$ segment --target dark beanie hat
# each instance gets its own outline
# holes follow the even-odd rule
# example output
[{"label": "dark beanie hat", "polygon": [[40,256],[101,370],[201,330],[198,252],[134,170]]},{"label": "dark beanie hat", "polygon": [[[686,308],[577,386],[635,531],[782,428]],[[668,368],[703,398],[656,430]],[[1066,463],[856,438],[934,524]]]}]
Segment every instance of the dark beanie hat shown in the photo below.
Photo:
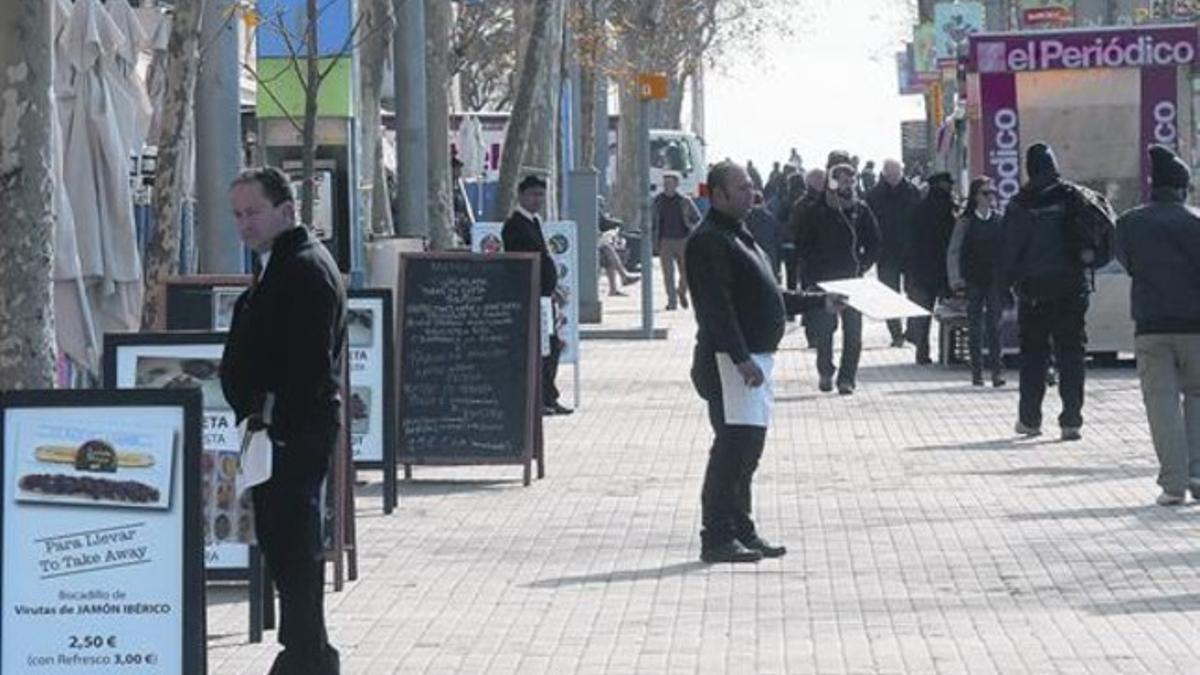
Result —
[{"label": "dark beanie hat", "polygon": [[1151,163],[1151,181],[1153,187],[1186,188],[1191,184],[1191,172],[1186,163],[1167,147],[1155,144],[1149,148],[1149,155]]},{"label": "dark beanie hat", "polygon": [[1026,171],[1031,180],[1041,177],[1057,177],[1059,173],[1057,162],[1052,150],[1047,144],[1039,142],[1029,147],[1026,157]]},{"label": "dark beanie hat", "polygon": [[522,193],[530,189],[536,188],[547,189],[547,181],[539,175],[533,174],[529,174],[522,179],[518,185],[518,192]]}]

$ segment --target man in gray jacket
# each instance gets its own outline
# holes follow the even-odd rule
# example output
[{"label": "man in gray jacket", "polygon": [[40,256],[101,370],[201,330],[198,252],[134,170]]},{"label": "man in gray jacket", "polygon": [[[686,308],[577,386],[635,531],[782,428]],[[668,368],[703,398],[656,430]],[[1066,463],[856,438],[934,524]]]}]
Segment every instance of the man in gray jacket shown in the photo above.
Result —
[{"label": "man in gray jacket", "polygon": [[1194,499],[1200,499],[1200,211],[1185,204],[1191,180],[1190,168],[1165,146],[1154,146],[1149,149],[1152,167],[1152,200],[1125,213],[1117,222],[1116,256],[1133,279],[1131,305],[1136,327],[1136,348],[1140,380],[1152,438],[1160,464],[1158,483],[1163,490],[1156,502],[1164,506],[1183,504],[1189,487]]}]

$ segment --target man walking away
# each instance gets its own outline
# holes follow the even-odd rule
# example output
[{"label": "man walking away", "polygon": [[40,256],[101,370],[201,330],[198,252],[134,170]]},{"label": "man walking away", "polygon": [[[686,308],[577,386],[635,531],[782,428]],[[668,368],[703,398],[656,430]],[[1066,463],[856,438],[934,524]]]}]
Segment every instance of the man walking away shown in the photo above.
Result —
[{"label": "man walking away", "polygon": [[[881,250],[878,271],[879,280],[898,293],[903,291],[902,278],[908,275],[905,267],[910,248],[909,229],[913,214],[921,199],[920,191],[904,176],[902,163],[889,158],[883,163],[882,180],[866,194],[866,201],[877,218],[881,233]],[[888,320],[887,325],[894,349],[904,347],[903,323],[898,319]]]},{"label": "man walking away", "polygon": [[758,170],[752,161],[748,160],[746,166],[746,170],[752,181],[755,190],[761,192],[764,188],[763,180]]},{"label": "man walking away", "polygon": [[1029,180],[1009,204],[1004,219],[1004,276],[1017,291],[1021,358],[1019,419],[1016,426],[1017,433],[1028,436],[1041,435],[1042,411],[1052,347],[1059,372],[1059,391],[1063,407],[1059,420],[1063,440],[1081,439],[1085,378],[1086,313],[1089,303],[1089,286],[1085,251],[1072,233],[1082,229],[1080,220],[1086,207],[1078,187],[1061,179],[1056,159],[1050,147],[1043,143],[1036,143],[1027,150],[1026,165]]},{"label": "man walking away", "polygon": [[999,328],[1008,292],[1001,281],[1000,264],[1003,239],[1000,214],[996,210],[998,193],[989,177],[979,177],[971,181],[966,209],[958,221],[952,235],[947,256],[947,267],[951,290],[956,293],[965,293],[968,301],[968,317],[970,356],[973,386],[984,386],[983,370],[985,366],[982,354],[985,345],[988,351],[987,367],[991,370],[993,387],[1005,386]]},{"label": "man walking away", "polygon": [[[556,267],[549,253],[543,234],[539,213],[545,205],[547,182],[538,175],[527,175],[518,186],[518,205],[502,227],[502,237],[505,250],[509,252],[532,252],[540,254],[540,297],[553,298],[558,294],[558,276]],[[559,360],[565,344],[556,333],[557,322],[552,319],[550,324],[553,328],[550,337],[550,353],[542,359],[543,415],[567,415],[574,411],[561,405],[559,392],[556,382]],[[559,303],[551,302],[553,308]]]},{"label": "man walking away", "polygon": [[1186,163],[1164,146],[1152,146],[1150,152],[1152,167],[1151,202],[1128,211],[1118,220],[1116,254],[1133,281],[1131,304],[1136,327],[1137,363],[1151,435],[1160,464],[1158,483],[1163,490],[1156,502],[1165,506],[1183,504],[1188,487],[1194,499],[1200,499],[1200,211],[1184,204],[1191,181],[1191,173]]},{"label": "man walking away", "polygon": [[763,450],[769,421],[769,403],[755,407],[753,420],[742,406],[728,409],[725,402],[762,386],[769,401],[771,363],[784,332],[786,315],[841,301],[818,294],[799,294],[780,290],[766,258],[743,222],[751,207],[753,188],[749,175],[738,165],[726,162],[714,166],[707,178],[713,205],[704,220],[687,241],[687,255],[698,330],[691,375],[696,390],[706,402],[715,437],[707,464],[702,495],[703,522],[701,559],[706,562],[750,562],[786,554],[786,547],[771,545],[759,535],[752,517],[752,480]]},{"label": "man walking away", "polygon": [[[801,215],[797,243],[797,255],[802,259],[805,278],[815,284],[827,281],[860,277],[877,262],[880,249],[879,229],[873,211],[856,195],[856,172],[849,163],[841,163],[831,168],[829,189]],[[856,378],[862,347],[862,315],[855,310],[849,309],[841,313],[843,342],[840,367],[835,368],[833,361],[833,336],[838,327],[838,316],[819,312],[807,317],[817,340],[819,389],[824,392],[832,391],[836,373],[838,392],[842,395],[852,395],[856,388]]]},{"label": "man walking away", "polygon": [[[911,252],[909,267],[906,271],[905,286],[908,297],[915,303],[932,312],[938,298],[944,296],[949,289],[948,275],[946,268],[948,246],[957,217],[953,193],[953,179],[949,173],[941,172],[930,177],[928,193],[916,209],[911,224],[910,234]],[[925,316],[908,320],[908,339],[917,346],[916,363],[920,365],[932,364],[930,340],[932,318]]]},{"label": "man walking away", "polygon": [[767,257],[777,281],[781,278],[781,265],[783,253],[784,233],[777,219],[766,207],[762,192],[756,190],[753,197],[752,208],[746,218],[747,226],[755,240]]},{"label": "man walking away", "polygon": [[237,230],[245,246],[256,252],[261,266],[252,285],[238,298],[221,360],[220,375],[222,390],[240,422],[247,419],[249,430],[265,430],[273,445],[271,478],[251,489],[257,539],[280,596],[279,652],[268,675],[337,675],[340,655],[328,642],[324,614],[324,582],[319,501],[321,490],[341,429],[342,357],[346,333],[346,293],[337,265],[327,250],[305,227],[296,225],[291,180],[277,168],[245,170],[232,182],[230,197]]},{"label": "man walking away", "polygon": [[[663,192],[655,198],[653,206],[653,240],[659,253],[668,300],[667,310],[674,310],[680,305],[688,307],[685,245],[689,232],[700,220],[700,212],[690,198],[678,192],[679,176],[673,173],[666,173],[663,179]],[[676,270],[678,270],[678,285],[676,285]]]},{"label": "man walking away", "polygon": [[859,179],[861,191],[865,194],[873,189],[877,183],[877,178],[875,170],[875,165],[874,161],[867,161],[860,175]]}]

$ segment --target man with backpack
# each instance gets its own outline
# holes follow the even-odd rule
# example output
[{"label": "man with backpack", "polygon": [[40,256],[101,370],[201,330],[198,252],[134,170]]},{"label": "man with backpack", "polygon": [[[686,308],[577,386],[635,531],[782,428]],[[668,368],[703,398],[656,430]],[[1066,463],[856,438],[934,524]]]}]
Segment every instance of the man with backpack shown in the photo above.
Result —
[{"label": "man with backpack", "polygon": [[1063,406],[1059,421],[1062,440],[1073,441],[1082,438],[1086,339],[1085,320],[1091,288],[1089,272],[1111,261],[1115,214],[1102,195],[1061,179],[1053,151],[1045,143],[1036,143],[1026,152],[1026,167],[1029,180],[1009,204],[1004,219],[1004,277],[1017,291],[1021,356],[1019,417],[1015,431],[1029,437],[1041,435],[1042,413],[1052,346],[1059,373],[1059,391]]},{"label": "man with backpack", "polygon": [[1200,498],[1200,211],[1185,204],[1192,176],[1188,165],[1166,147],[1151,146],[1152,189],[1150,201],[1123,214],[1117,224],[1117,256],[1133,280],[1131,306],[1136,328],[1136,349],[1139,375],[1153,444],[1160,463],[1158,483],[1162,490],[1156,502],[1163,506],[1183,505],[1189,488],[1194,498]]}]

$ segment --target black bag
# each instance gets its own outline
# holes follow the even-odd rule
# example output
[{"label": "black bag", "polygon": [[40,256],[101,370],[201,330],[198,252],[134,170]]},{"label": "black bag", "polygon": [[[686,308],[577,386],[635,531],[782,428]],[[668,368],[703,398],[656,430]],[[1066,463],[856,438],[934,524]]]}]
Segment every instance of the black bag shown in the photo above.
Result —
[{"label": "black bag", "polygon": [[1073,185],[1074,198],[1074,206],[1067,225],[1071,240],[1079,254],[1079,260],[1087,269],[1096,270],[1104,267],[1110,263],[1114,257],[1116,213],[1105,195],[1081,185]]}]

